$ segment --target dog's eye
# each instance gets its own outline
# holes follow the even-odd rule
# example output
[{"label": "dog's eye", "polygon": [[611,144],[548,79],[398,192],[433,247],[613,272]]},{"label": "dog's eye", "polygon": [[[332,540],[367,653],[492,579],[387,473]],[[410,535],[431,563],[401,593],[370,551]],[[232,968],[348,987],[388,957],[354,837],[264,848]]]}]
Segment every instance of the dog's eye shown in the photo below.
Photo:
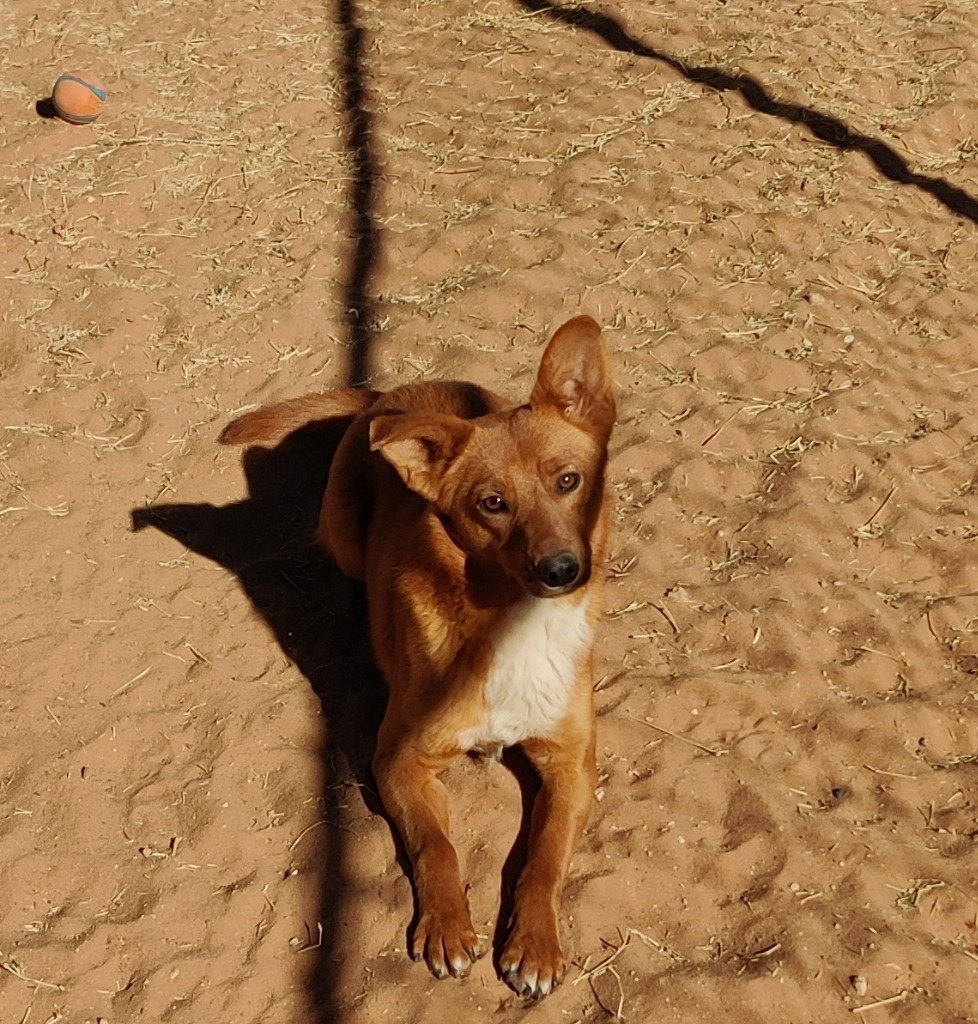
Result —
[{"label": "dog's eye", "polygon": [[508,511],[508,507],[504,499],[497,495],[492,495],[482,499],[479,503],[479,508],[485,512],[491,514],[499,514]]},{"label": "dog's eye", "polygon": [[557,491],[562,494],[569,493],[577,489],[580,484],[581,478],[580,474],[573,472],[568,472],[559,476],[557,480],[556,487]]}]

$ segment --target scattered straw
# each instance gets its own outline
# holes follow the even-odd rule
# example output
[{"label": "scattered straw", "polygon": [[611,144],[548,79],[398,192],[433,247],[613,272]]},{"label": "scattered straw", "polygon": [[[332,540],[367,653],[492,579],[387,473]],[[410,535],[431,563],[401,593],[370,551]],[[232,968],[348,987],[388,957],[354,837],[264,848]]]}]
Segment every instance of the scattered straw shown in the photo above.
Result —
[{"label": "scattered straw", "polygon": [[25,983],[29,986],[38,989],[40,988],[58,991],[65,991],[65,986],[60,984],[48,982],[31,977],[17,961],[11,960],[0,962],[0,968],[6,971]]},{"label": "scattered straw", "polygon": [[643,719],[633,718],[633,720],[671,738],[678,740],[715,757],[719,757],[729,753],[729,749],[717,746],[707,746],[699,742],[681,734],[669,730],[656,724],[647,718]]},{"label": "scattered straw", "polygon": [[905,989],[892,996],[867,1004],[857,1007],[851,1008],[850,1012],[854,1014],[860,1014],[886,1006],[904,1002],[917,990],[913,989]]}]

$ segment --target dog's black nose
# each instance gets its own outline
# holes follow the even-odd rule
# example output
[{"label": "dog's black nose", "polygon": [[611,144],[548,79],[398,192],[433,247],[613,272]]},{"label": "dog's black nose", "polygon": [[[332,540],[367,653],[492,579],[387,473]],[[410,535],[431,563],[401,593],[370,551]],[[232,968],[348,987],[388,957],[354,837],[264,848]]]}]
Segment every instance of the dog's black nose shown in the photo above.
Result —
[{"label": "dog's black nose", "polygon": [[564,589],[576,582],[580,575],[581,569],[580,563],[575,555],[567,551],[545,557],[537,564],[536,571],[538,577],[548,588],[556,590]]}]

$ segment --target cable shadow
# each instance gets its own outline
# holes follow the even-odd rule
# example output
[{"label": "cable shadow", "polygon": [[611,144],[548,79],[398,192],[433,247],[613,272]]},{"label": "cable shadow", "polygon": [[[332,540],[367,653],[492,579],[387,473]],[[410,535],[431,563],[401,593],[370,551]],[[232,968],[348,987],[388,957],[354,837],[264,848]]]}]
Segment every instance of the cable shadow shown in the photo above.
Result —
[{"label": "cable shadow", "polygon": [[804,124],[815,137],[842,151],[854,151],[864,153],[883,176],[894,182],[914,187],[929,194],[949,210],[978,224],[978,198],[943,178],[925,175],[912,170],[904,158],[882,140],[855,131],[839,118],[814,108],[776,99],[757,79],[747,75],[735,75],[710,66],[689,66],[671,55],[658,51],[630,33],[613,17],[578,6],[569,8],[543,0],[515,0],[524,10],[595,34],[616,50],[663,63],[689,80],[720,92],[737,92],[753,110],[790,122]]},{"label": "cable shadow", "polygon": [[376,732],[386,703],[386,689],[370,655],[366,610],[362,589],[346,580],[316,544],[314,536],[330,461],[348,420],[313,423],[293,433],[274,449],[249,448],[243,458],[249,497],[221,508],[208,504],[167,504],[131,510],[132,530],[152,527],[179,540],[190,549],[226,567],[236,575],[254,607],[270,626],[281,648],[307,678],[321,701],[326,725],[322,757],[325,827],[310,832],[294,856],[306,873],[320,879],[320,895],[311,924],[310,946],[320,941],[307,989],[315,1022],[335,1024],[343,1017],[339,989],[342,965],[350,958],[343,946],[344,897],[351,874],[348,801],[351,788],[357,787],[373,813],[382,811],[373,793],[370,766]]},{"label": "cable shadow", "polygon": [[379,171],[374,148],[373,118],[369,109],[364,62],[365,32],[361,25],[356,0],[336,0],[335,14],[341,40],[340,74],[342,85],[342,104],[346,125],[346,143],[352,163],[352,179],[349,196],[349,206],[352,216],[351,235],[353,247],[348,274],[343,286],[343,306],[350,352],[347,379],[348,386],[359,387],[370,378],[375,306],[370,287],[379,247],[379,232],[375,217]]}]

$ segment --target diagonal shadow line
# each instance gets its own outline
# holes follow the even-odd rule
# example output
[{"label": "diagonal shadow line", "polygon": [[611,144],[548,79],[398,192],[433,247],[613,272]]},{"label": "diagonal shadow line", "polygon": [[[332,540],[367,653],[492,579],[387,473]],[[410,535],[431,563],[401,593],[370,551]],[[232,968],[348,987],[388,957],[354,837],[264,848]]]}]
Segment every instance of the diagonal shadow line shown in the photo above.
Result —
[{"label": "diagonal shadow line", "polygon": [[349,197],[352,220],[351,232],[353,248],[347,277],[343,287],[343,301],[350,352],[347,380],[349,386],[358,387],[366,382],[371,373],[370,357],[373,338],[374,301],[369,291],[379,247],[379,233],[375,217],[377,181],[379,177],[378,162],[374,150],[373,118],[370,111],[364,64],[365,32],[361,25],[356,0],[336,0],[335,14],[341,41],[340,72],[343,110],[346,123],[346,144],[352,163],[352,180]]},{"label": "diagonal shadow line", "polygon": [[662,62],[689,80],[720,92],[736,91],[753,110],[791,122],[804,124],[815,137],[843,151],[863,152],[882,175],[893,182],[912,186],[928,193],[948,209],[978,224],[978,198],[943,178],[925,175],[912,170],[906,160],[882,140],[855,131],[839,118],[814,108],[777,99],[756,79],[747,75],[735,75],[710,66],[690,66],[670,55],[656,50],[630,33],[614,18],[580,6],[566,7],[543,0],[516,0],[527,11],[594,33],[616,50]]}]

